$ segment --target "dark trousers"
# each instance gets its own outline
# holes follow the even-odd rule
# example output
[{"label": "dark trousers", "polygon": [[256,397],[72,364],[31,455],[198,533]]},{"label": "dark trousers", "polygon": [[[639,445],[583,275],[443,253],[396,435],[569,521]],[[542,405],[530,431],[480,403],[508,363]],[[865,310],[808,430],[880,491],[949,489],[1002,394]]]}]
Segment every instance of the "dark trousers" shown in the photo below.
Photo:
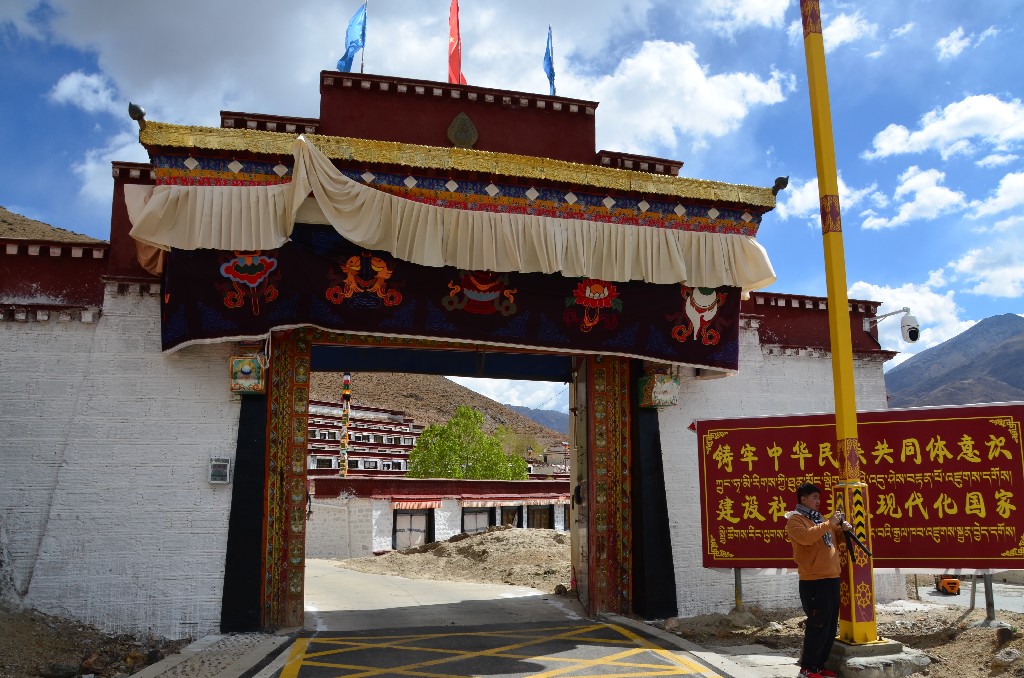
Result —
[{"label": "dark trousers", "polygon": [[799,594],[803,610],[807,616],[803,647],[800,662],[801,667],[816,671],[824,668],[831,652],[838,628],[840,597],[840,578],[835,578],[816,580],[800,580],[799,585]]}]

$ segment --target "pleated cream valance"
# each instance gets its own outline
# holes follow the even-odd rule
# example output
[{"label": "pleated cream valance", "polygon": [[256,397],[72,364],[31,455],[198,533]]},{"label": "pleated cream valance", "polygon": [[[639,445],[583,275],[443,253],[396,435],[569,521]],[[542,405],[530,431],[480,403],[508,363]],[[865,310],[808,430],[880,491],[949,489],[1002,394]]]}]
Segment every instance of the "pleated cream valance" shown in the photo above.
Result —
[{"label": "pleated cream valance", "polygon": [[747,291],[766,287],[776,279],[765,249],[752,237],[524,215],[452,209],[420,203],[382,192],[350,179],[302,135],[291,145],[295,160],[292,183],[239,187],[162,185],[154,187],[126,184],[125,197],[134,239],[162,249],[213,249],[246,251],[274,249],[286,242],[296,222],[329,224],[345,239],[371,250],[383,250],[400,259],[425,266],[453,266],[466,270],[557,273],[570,277],[590,277],[610,281],[642,280],[660,284],[679,283],[706,287],[735,286]]}]

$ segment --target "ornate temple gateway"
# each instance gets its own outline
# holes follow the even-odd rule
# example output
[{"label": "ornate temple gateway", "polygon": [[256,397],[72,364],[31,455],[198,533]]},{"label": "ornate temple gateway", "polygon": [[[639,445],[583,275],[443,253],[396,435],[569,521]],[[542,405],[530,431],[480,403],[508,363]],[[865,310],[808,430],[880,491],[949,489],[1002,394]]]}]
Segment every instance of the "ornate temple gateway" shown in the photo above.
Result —
[{"label": "ornate temple gateway", "polygon": [[730,374],[737,370],[740,297],[775,280],[771,264],[755,238],[762,215],[775,205],[771,190],[674,177],[680,163],[594,150],[595,103],[437,83],[324,72],[321,76],[321,116],[317,121],[223,113],[220,130],[146,122],[139,137],[150,154],[156,185],[125,185],[124,193],[133,236],[153,272],[162,271],[161,332],[165,352],[198,342],[266,340],[269,371],[265,559],[262,572],[263,626],[301,625],[304,548],[306,402],[309,371],[318,369],[314,347],[373,346],[481,354],[541,355],[547,359],[548,378],[578,382],[583,402],[576,423],[581,512],[579,572],[589,588],[582,595],[590,611],[632,611],[631,463],[630,394],[642,376],[665,375],[683,365]]},{"label": "ornate temple gateway", "polygon": [[[831,411],[828,306],[821,298],[760,292],[775,274],[755,235],[776,202],[772,189],[681,178],[679,161],[595,149],[595,102],[401,78],[322,72],[318,119],[222,112],[219,129],[139,121],[150,164],[114,162],[111,238],[80,287],[91,292],[84,302],[69,291],[57,257],[67,248],[0,232],[4,254],[23,280],[1,283],[0,426],[34,435],[7,437],[0,486],[0,594],[49,613],[63,614],[113,630],[145,630],[175,638],[216,632],[302,626],[307,518],[307,447],[310,373],[391,371],[557,381],[571,384],[570,471],[568,520],[576,588],[586,608],[655,618],[726,610],[734,604],[733,575],[702,567],[698,441],[688,426],[697,419]],[[859,331],[878,303],[850,302],[859,408],[885,408],[882,363],[893,354],[880,349],[875,331]],[[749,604],[791,604],[794,578],[775,574],[746,589]],[[432,488],[429,502],[451,512],[494,500]],[[895,575],[875,589],[878,601],[902,595],[902,580]],[[366,506],[417,503],[397,490],[386,501],[371,493]],[[80,323],[69,310],[89,302]],[[372,520],[396,520],[383,509]]]}]

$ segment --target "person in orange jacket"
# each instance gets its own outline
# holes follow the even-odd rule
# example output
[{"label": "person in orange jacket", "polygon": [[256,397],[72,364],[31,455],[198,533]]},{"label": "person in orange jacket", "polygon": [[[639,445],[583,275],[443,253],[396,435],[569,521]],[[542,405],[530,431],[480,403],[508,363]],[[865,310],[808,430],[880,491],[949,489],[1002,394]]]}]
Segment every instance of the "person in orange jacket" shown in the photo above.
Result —
[{"label": "person in orange jacket", "polygon": [[840,560],[837,548],[843,529],[851,529],[850,524],[844,521],[842,513],[836,512],[826,521],[820,513],[821,491],[815,484],[805,483],[797,487],[797,504],[794,510],[786,513],[787,523],[786,530],[792,544],[799,575],[799,593],[802,607],[807,617],[800,666],[799,678],[835,678],[835,672],[825,668],[837,633],[840,601]]}]

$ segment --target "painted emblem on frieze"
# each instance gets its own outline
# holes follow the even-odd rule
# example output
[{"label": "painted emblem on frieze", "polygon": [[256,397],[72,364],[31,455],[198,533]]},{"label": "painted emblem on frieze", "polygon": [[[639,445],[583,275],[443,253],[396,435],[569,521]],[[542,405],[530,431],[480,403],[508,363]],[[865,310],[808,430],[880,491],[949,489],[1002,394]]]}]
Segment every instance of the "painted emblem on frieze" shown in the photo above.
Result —
[{"label": "painted emblem on frieze", "polygon": [[517,312],[515,297],[519,290],[510,286],[510,278],[508,274],[485,271],[465,271],[459,270],[459,282],[453,281],[448,282],[449,293],[440,300],[446,310],[462,310],[469,313],[484,315],[499,313],[504,316],[509,316]]},{"label": "painted emblem on frieze", "polygon": [[340,304],[349,299],[352,306],[365,309],[378,308],[382,305],[390,307],[402,303],[402,294],[390,283],[395,268],[382,257],[366,252],[361,254],[351,256],[340,265],[341,275],[332,272],[328,274],[332,281],[338,283],[326,290],[326,297],[331,303]]},{"label": "painted emblem on frieze", "polygon": [[708,346],[717,345],[720,340],[720,333],[714,329],[713,325],[719,309],[726,302],[727,294],[714,288],[681,286],[681,292],[684,302],[682,311],[673,315],[670,319],[682,322],[672,328],[671,334],[677,341],[685,342],[691,339]]},{"label": "painted emblem on frieze", "polygon": [[573,325],[579,323],[580,332],[589,332],[599,324],[610,331],[618,327],[618,314],[624,308],[617,289],[613,284],[600,280],[587,278],[577,284],[572,296],[566,297],[566,310],[564,315],[565,323]]},{"label": "painted emblem on frieze", "polygon": [[279,296],[271,275],[278,267],[277,259],[261,254],[261,251],[247,252],[233,251],[234,257],[220,267],[220,274],[231,282],[231,287],[225,294],[223,301],[225,306],[232,309],[242,307],[248,298],[254,316],[259,316],[261,299],[267,303],[273,302]]}]

